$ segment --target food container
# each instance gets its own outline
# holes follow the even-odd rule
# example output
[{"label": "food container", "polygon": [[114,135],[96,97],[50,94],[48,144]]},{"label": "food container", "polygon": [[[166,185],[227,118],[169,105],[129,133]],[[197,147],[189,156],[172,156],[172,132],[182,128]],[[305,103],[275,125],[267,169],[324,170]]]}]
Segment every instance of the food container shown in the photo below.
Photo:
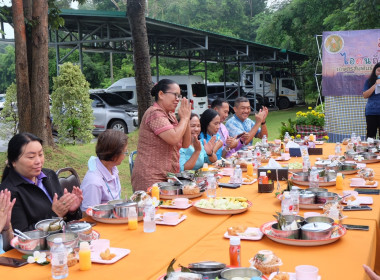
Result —
[{"label": "food container", "polygon": [[304,225],[301,227],[302,237],[303,240],[321,240],[330,238],[333,228],[330,224],[318,222],[313,222],[315,223],[308,223]]},{"label": "food container", "polygon": [[339,196],[335,193],[329,192],[321,192],[316,194],[316,200],[317,204],[323,204],[327,202],[336,200],[338,197]]},{"label": "food container", "polygon": [[315,162],[315,167],[319,168],[320,169],[324,169],[331,164],[331,161],[329,160],[325,160],[327,161],[319,161]]},{"label": "food container", "polygon": [[312,192],[314,193],[323,192],[328,192],[328,190],[324,188],[310,188],[306,190]]},{"label": "food container", "polygon": [[111,200],[106,203],[110,205],[116,205],[124,202],[126,201],[122,199],[118,199],[116,200]]},{"label": "food container", "polygon": [[282,215],[282,217],[284,217],[287,223],[290,224],[294,221],[299,224],[303,224],[305,220],[302,216],[294,215]]},{"label": "food container", "polygon": [[57,238],[62,238],[63,244],[64,244],[66,248],[70,248],[74,249],[74,248],[78,247],[78,245],[79,239],[78,234],[70,232],[64,232],[66,233],[61,233],[53,234],[49,236],[46,238],[48,247],[49,250],[54,243],[54,239]]},{"label": "food container", "polygon": [[296,172],[298,173],[293,173],[293,179],[296,181],[308,181],[309,179],[309,173],[307,172]]},{"label": "food container", "polygon": [[354,159],[358,154],[359,153],[351,151],[347,151],[343,154],[345,155],[345,159]]},{"label": "food container", "polygon": [[314,217],[309,217],[305,219],[305,222],[308,223],[312,223],[316,222],[325,223],[332,225],[333,225],[334,221],[332,218],[324,216],[312,216]]},{"label": "food container", "polygon": [[377,155],[375,153],[365,152],[363,153],[361,153],[359,154],[363,156],[365,160],[372,160],[377,159]]},{"label": "food container", "polygon": [[340,166],[336,164],[332,164],[328,165],[325,167],[327,171],[331,171],[330,170],[337,172],[340,170],[341,170],[341,166]]},{"label": "food container", "polygon": [[89,242],[92,240],[92,225],[86,222],[72,222],[66,225],[66,233],[72,232],[78,234],[78,237],[80,242],[84,241]]},{"label": "food container", "polygon": [[262,273],[258,270],[254,268],[246,268],[243,267],[239,268],[230,268],[226,269],[221,272],[221,277],[224,279],[230,280],[235,277],[246,277],[250,279],[250,278],[255,277],[261,277],[262,275]]},{"label": "food container", "polygon": [[113,208],[114,210],[114,205],[111,205],[106,204],[102,205],[97,205],[92,207],[92,216],[98,218],[112,218]]},{"label": "food container", "polygon": [[25,232],[23,233],[32,239],[25,239],[18,237],[19,245],[19,247],[23,250],[45,250],[46,248],[46,238],[48,235],[48,233],[44,231],[38,230],[33,230],[35,231],[31,231]]},{"label": "food container", "polygon": [[208,277],[208,279],[213,279],[217,277],[220,277],[220,273],[225,269],[226,266],[227,265],[219,262],[209,261],[203,261],[205,262],[193,263],[189,264],[188,267],[191,271],[192,272],[202,274],[203,277]]},{"label": "food container", "polygon": [[299,199],[299,203],[302,204],[315,204],[316,200],[316,193],[309,191],[302,191],[304,192],[300,192]]},{"label": "food container", "polygon": [[182,194],[181,193],[181,186],[177,186],[167,182],[161,182],[163,183],[158,183],[158,184],[160,188],[160,194],[165,195],[171,195],[173,196]]},{"label": "food container", "polygon": [[115,218],[128,218],[129,209],[131,208],[135,208],[137,214],[137,204],[138,203],[129,201],[130,202],[125,202],[115,205],[114,209],[113,210],[113,214]]},{"label": "food container", "polygon": [[345,171],[356,170],[357,168],[357,164],[355,163],[348,163],[344,162],[341,167],[341,170]]},{"label": "food container", "polygon": [[364,146],[356,146],[356,152],[362,153],[363,152],[368,152],[368,147]]},{"label": "food container", "polygon": [[300,231],[300,225],[298,225],[298,229],[294,230],[282,230],[278,228],[278,223],[274,223],[273,225],[272,223],[272,231],[274,236],[282,238],[293,239],[299,239]]},{"label": "food container", "polygon": [[50,234],[61,232],[64,227],[66,224],[67,223],[60,218],[51,218],[53,219],[48,219],[42,220],[36,223],[35,225],[35,229],[42,231],[47,232]]}]

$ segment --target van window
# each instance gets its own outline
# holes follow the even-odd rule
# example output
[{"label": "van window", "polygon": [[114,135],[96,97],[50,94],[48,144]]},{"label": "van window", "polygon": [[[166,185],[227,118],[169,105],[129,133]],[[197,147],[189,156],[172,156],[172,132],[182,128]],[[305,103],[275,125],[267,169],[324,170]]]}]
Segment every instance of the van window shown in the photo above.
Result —
[{"label": "van window", "polygon": [[283,80],[282,81],[282,86],[283,88],[287,88],[293,90],[295,90],[294,80],[289,79],[285,79]]},{"label": "van window", "polygon": [[188,92],[187,85],[185,84],[181,84],[178,86],[180,86],[182,97],[188,98]]},{"label": "van window", "polygon": [[206,88],[205,84],[192,84],[192,87],[193,97],[206,97],[207,95]]}]

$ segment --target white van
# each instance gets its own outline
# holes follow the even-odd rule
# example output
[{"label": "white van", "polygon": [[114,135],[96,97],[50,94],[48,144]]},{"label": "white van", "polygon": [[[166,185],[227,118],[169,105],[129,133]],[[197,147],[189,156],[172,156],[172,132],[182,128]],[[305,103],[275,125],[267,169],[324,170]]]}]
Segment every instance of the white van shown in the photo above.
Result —
[{"label": "white van", "polygon": [[[170,79],[178,83],[180,87],[182,92],[182,96],[190,100],[192,107],[193,112],[200,115],[208,108],[208,104],[206,87],[201,76],[187,75],[173,75],[169,76],[160,76],[158,80],[165,79]],[[127,100],[131,103],[137,105],[137,97],[135,79],[133,76],[128,78],[124,78],[119,80],[106,89],[106,92],[112,92],[118,94]],[[152,76],[153,83],[157,82],[156,76]]]}]

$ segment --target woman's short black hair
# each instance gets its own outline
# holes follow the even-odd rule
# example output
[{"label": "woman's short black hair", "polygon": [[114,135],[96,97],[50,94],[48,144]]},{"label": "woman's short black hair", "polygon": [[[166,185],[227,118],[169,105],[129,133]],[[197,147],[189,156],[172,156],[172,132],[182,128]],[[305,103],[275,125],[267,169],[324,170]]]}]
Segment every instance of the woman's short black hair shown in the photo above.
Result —
[{"label": "woman's short black hair", "polygon": [[13,136],[10,140],[8,144],[7,161],[8,163],[5,168],[3,173],[2,180],[3,181],[6,177],[11,169],[13,169],[13,167],[12,163],[13,163],[19,159],[22,154],[23,150],[23,147],[27,145],[29,143],[34,141],[38,141],[42,146],[43,142],[39,137],[38,137],[33,134],[25,132],[24,133],[20,133]]},{"label": "woman's short black hair", "polygon": [[201,127],[201,131],[204,135],[206,138],[207,132],[207,128],[210,122],[217,116],[218,116],[218,112],[212,109],[206,109],[201,116],[200,121]]},{"label": "woman's short black hair", "polygon": [[169,79],[163,79],[156,83],[151,90],[151,94],[154,98],[155,96],[155,101],[159,100],[158,99],[158,95],[160,91],[164,92],[164,93],[168,90],[170,85],[174,84],[178,84],[174,81]]},{"label": "woman's short black hair", "polygon": [[375,84],[378,77],[377,78],[376,71],[378,67],[379,69],[380,65],[380,62],[378,62],[374,67],[368,80],[368,86],[370,87],[374,85]]},{"label": "woman's short black hair", "polygon": [[99,159],[106,161],[111,161],[115,159],[115,157],[121,155],[124,151],[127,144],[128,136],[121,131],[111,129],[107,129],[107,130],[101,133],[98,137],[96,148],[96,153]]}]

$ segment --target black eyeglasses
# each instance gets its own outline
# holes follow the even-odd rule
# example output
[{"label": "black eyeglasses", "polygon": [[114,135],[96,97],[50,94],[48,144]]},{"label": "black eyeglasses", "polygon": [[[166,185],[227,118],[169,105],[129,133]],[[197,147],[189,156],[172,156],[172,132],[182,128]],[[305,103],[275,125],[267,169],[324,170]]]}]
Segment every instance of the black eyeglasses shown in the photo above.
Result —
[{"label": "black eyeglasses", "polygon": [[173,94],[176,98],[177,99],[181,99],[182,97],[182,95],[180,94],[178,94],[174,92],[164,92],[166,95],[166,93]]}]

